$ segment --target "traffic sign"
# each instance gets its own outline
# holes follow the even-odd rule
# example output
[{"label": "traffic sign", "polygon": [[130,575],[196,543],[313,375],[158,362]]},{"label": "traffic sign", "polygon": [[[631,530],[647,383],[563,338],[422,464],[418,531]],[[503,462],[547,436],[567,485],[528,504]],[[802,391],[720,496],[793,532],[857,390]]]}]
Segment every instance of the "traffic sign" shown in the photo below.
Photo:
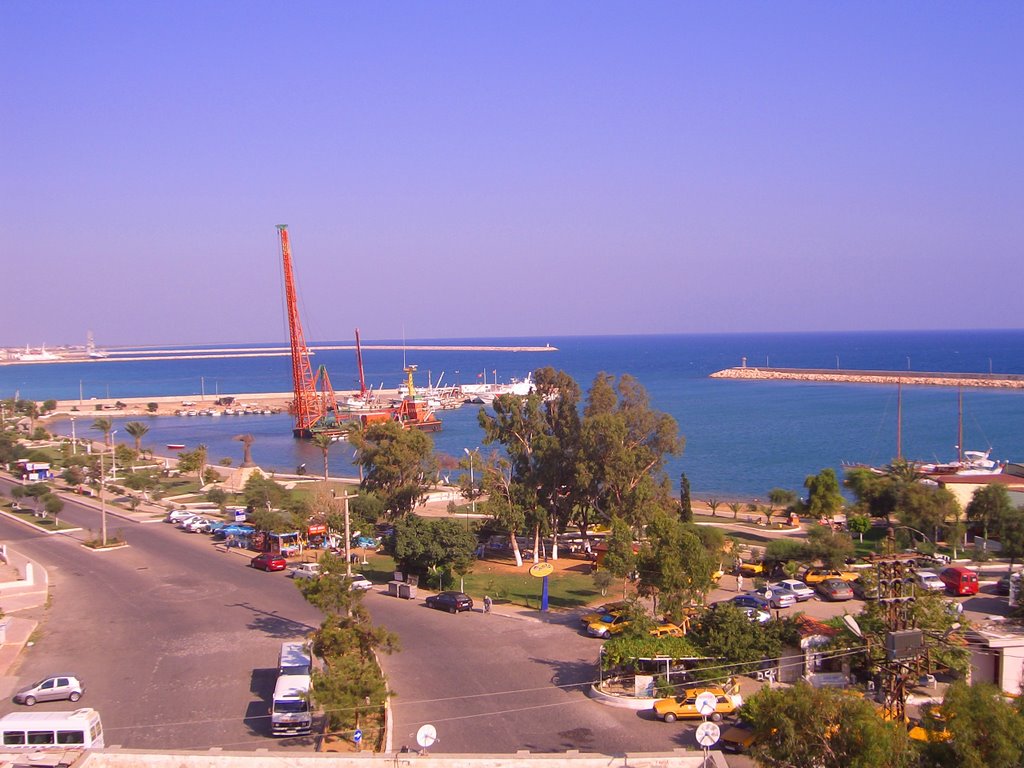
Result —
[{"label": "traffic sign", "polygon": [[695,706],[699,714],[705,717],[711,716],[717,710],[717,696],[713,693],[706,691],[698,695],[695,700]]},{"label": "traffic sign", "polygon": [[353,734],[353,740],[357,745],[362,739],[363,734],[360,729],[356,729]]},{"label": "traffic sign", "polygon": [[532,566],[529,570],[530,575],[537,577],[543,577],[548,575],[553,572],[554,568],[552,564],[548,562],[538,562]]},{"label": "traffic sign", "polygon": [[696,739],[698,744],[702,747],[709,748],[718,742],[721,734],[719,726],[711,721],[704,721],[696,728]]}]

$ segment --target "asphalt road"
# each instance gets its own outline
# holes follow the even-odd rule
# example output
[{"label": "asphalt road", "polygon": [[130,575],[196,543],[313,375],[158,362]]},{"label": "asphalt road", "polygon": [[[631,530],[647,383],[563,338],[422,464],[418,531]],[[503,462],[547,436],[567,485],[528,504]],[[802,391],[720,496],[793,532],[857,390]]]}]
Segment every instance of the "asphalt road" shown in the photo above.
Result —
[{"label": "asphalt road", "polygon": [[[165,524],[140,525],[108,519],[109,527],[126,532],[130,547],[97,553],[79,545],[85,534],[45,535],[8,519],[0,519],[0,538],[41,563],[49,570],[52,604],[44,611],[36,643],[24,650],[16,670],[18,685],[58,672],[69,672],[82,677],[87,690],[81,704],[97,708],[103,717],[107,744],[135,748],[306,748],[309,739],[269,739],[267,713],[274,684],[278,650],[282,641],[300,637],[320,623],[320,613],[301,599],[291,579],[246,568],[244,558],[218,552],[205,535],[185,533]],[[98,529],[99,514],[69,501],[61,519]],[[67,701],[36,705],[41,709],[68,709]]]}]

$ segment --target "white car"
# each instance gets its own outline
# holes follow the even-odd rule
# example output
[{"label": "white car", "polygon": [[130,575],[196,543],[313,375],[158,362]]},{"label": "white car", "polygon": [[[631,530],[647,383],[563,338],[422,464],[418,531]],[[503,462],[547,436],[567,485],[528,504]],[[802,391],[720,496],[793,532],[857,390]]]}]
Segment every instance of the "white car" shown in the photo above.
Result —
[{"label": "white car", "polygon": [[187,530],[189,525],[195,522],[203,519],[202,516],[193,513],[185,517],[178,520],[177,527],[183,530]]},{"label": "white car", "polygon": [[916,573],[915,579],[918,587],[927,591],[936,592],[940,592],[945,589],[945,585],[939,577],[933,571],[921,570]]},{"label": "white car", "polygon": [[371,589],[373,585],[364,575],[358,573],[354,573],[351,578],[352,578],[349,589],[352,590],[361,590],[365,591]]},{"label": "white car", "polygon": [[815,593],[813,589],[806,585],[803,581],[796,579],[788,579],[778,582],[779,586],[790,591],[795,595],[798,602],[803,602],[811,599]]},{"label": "white car", "polygon": [[164,522],[175,524],[180,522],[185,519],[196,515],[195,513],[186,509],[180,509],[178,510],[173,510],[165,517]]},{"label": "white car", "polygon": [[318,578],[322,573],[320,564],[315,562],[308,562],[306,563],[299,563],[289,568],[287,573],[293,578]]},{"label": "white car", "polygon": [[186,531],[194,533],[203,531],[213,525],[213,521],[202,517],[194,517],[185,522],[181,527]]}]

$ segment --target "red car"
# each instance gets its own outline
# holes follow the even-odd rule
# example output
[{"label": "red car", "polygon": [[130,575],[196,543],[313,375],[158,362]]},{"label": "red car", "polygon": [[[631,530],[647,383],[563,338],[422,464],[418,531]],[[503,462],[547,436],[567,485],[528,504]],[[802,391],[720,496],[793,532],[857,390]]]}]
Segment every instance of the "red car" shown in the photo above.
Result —
[{"label": "red car", "polygon": [[267,571],[282,571],[286,569],[287,565],[287,561],[279,555],[268,553],[262,553],[251,559],[250,564],[251,567]]}]

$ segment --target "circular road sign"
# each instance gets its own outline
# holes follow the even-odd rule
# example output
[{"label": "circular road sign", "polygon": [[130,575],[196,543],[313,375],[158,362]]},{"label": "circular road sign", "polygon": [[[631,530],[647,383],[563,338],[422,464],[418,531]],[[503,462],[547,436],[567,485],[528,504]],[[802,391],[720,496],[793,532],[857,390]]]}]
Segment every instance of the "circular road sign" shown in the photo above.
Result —
[{"label": "circular road sign", "polygon": [[437,739],[437,735],[436,728],[430,724],[426,724],[421,726],[416,735],[417,744],[422,748],[426,749],[433,745]]},{"label": "circular road sign", "polygon": [[532,566],[529,570],[530,575],[537,577],[543,577],[552,573],[554,569],[553,565],[548,562],[538,562]]},{"label": "circular road sign", "polygon": [[716,710],[718,701],[717,696],[713,693],[706,691],[697,696],[695,700],[695,706],[699,714],[705,717],[711,716]]},{"label": "circular road sign", "polygon": [[706,721],[699,724],[696,730],[696,741],[702,747],[709,748],[718,742],[721,734],[719,726],[712,722]]},{"label": "circular road sign", "polygon": [[769,600],[773,597],[773,593],[771,589],[766,589],[764,595],[765,599]]},{"label": "circular road sign", "polygon": [[353,741],[358,744],[362,739],[363,735],[361,729],[356,729],[353,734]]}]

